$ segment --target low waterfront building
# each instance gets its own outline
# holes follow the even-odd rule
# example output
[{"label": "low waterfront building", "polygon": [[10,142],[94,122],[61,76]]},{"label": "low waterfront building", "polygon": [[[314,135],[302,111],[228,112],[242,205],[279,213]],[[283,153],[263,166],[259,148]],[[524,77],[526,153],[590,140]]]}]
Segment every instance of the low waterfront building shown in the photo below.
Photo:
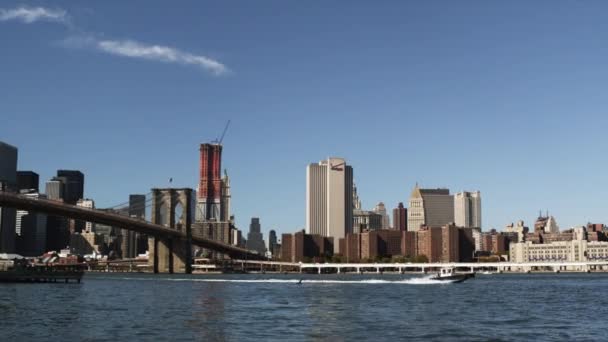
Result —
[{"label": "low waterfront building", "polygon": [[530,240],[511,244],[510,249],[510,260],[514,262],[532,262],[545,261],[560,262],[603,261],[608,260],[608,242],[604,241],[588,241],[588,233],[585,227],[578,227],[571,230],[571,240],[562,240],[543,243],[536,243]]}]

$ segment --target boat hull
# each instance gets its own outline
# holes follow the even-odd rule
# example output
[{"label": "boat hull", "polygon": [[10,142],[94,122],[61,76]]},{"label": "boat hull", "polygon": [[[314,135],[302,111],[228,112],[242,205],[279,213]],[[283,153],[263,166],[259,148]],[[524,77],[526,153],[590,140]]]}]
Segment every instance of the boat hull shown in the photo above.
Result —
[{"label": "boat hull", "polygon": [[460,283],[465,281],[471,278],[474,278],[475,274],[473,273],[464,273],[460,274],[455,274],[448,276],[436,276],[430,279],[434,280],[452,283]]}]

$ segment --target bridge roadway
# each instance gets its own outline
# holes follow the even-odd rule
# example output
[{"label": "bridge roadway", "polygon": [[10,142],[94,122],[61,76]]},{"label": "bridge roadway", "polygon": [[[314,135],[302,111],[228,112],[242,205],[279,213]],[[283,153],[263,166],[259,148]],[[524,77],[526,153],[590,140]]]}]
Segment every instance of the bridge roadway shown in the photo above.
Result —
[{"label": "bridge roadway", "polygon": [[[30,198],[26,196],[0,191],[0,207],[8,207],[23,210],[48,214],[113,226],[142,233],[151,236],[170,239],[185,239],[187,238],[184,232],[130,217],[77,206],[51,200]],[[253,253],[246,249],[223,243],[199,236],[192,235],[192,244],[222,253],[226,254],[232,258],[257,259],[261,259],[260,255]]]}]

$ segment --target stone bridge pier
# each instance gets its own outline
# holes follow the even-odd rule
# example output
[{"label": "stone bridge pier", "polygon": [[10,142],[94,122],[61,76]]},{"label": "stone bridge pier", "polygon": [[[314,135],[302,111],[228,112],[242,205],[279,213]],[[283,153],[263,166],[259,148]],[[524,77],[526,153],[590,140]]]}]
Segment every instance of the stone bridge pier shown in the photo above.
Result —
[{"label": "stone bridge pier", "polygon": [[153,267],[155,273],[192,273],[192,229],[191,231],[193,207],[192,206],[192,196],[193,190],[189,188],[172,188],[156,189],[151,190],[152,195],[151,214],[151,219],[152,223],[162,225],[185,233],[187,239],[181,239],[158,237],[153,237],[149,238],[149,265]]}]

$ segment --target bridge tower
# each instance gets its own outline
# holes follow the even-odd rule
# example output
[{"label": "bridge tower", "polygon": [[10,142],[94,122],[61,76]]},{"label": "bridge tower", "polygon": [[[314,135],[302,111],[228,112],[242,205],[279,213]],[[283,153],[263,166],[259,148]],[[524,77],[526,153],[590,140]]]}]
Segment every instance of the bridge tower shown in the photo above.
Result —
[{"label": "bridge tower", "polygon": [[192,273],[192,232],[191,228],[192,220],[192,196],[193,190],[189,188],[169,188],[159,189],[155,188],[151,190],[152,199],[151,210],[151,219],[152,223],[162,225],[182,232],[186,234],[186,239],[175,239],[159,237],[153,237],[149,238],[149,265],[153,267],[155,273]]}]

